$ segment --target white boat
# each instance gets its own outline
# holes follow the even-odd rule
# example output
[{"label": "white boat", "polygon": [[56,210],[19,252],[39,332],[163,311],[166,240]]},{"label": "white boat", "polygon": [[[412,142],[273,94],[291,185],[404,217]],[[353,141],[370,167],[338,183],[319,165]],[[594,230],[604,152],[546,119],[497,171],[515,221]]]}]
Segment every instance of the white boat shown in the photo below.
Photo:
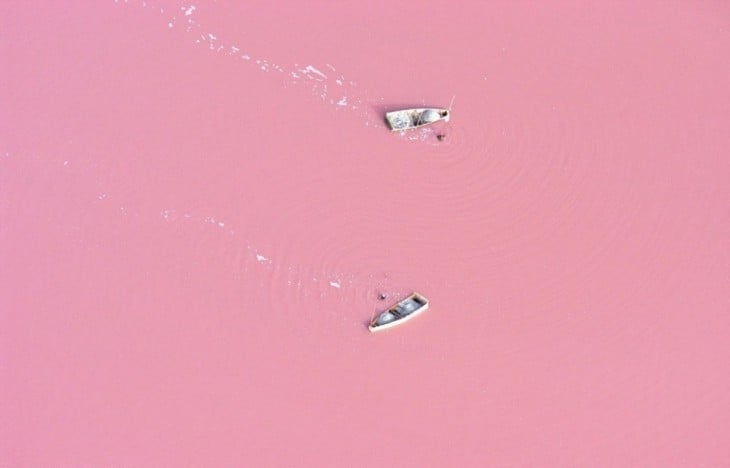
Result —
[{"label": "white boat", "polygon": [[394,111],[386,113],[386,119],[392,131],[401,131],[416,128],[436,122],[441,121],[447,122],[450,117],[450,112],[448,109],[436,108],[416,108]]},{"label": "white boat", "polygon": [[370,323],[369,328],[371,332],[379,331],[394,327],[410,320],[428,309],[429,302],[426,298],[415,292],[409,296],[380,314]]}]

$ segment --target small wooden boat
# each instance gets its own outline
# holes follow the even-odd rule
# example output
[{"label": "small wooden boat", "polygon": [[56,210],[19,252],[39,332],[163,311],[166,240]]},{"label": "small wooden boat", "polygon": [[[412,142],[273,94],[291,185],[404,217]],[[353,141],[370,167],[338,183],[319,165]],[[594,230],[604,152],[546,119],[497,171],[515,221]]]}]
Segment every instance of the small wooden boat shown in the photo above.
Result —
[{"label": "small wooden boat", "polygon": [[450,117],[450,110],[438,108],[417,108],[394,111],[386,113],[386,119],[392,131],[401,131],[416,128],[436,122],[441,121],[448,121]]},{"label": "small wooden boat", "polygon": [[370,323],[369,330],[372,332],[384,330],[402,324],[427,310],[430,302],[424,297],[415,292],[409,296],[380,314]]}]

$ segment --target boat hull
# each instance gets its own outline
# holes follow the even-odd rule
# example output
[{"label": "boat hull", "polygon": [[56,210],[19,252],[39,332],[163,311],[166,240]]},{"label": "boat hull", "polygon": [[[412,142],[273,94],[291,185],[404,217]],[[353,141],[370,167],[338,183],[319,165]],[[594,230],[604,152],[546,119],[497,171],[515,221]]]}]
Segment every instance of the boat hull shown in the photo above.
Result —
[{"label": "boat hull", "polygon": [[448,109],[432,108],[417,108],[415,109],[409,109],[394,111],[386,113],[386,120],[389,126],[392,131],[402,131],[417,128],[440,121],[448,121],[450,117],[450,113]]},{"label": "boat hull", "polygon": [[392,328],[401,325],[406,322],[411,320],[426,311],[429,306],[429,300],[417,293],[414,293],[409,296],[380,314],[371,322],[368,328],[372,332],[380,331]]}]

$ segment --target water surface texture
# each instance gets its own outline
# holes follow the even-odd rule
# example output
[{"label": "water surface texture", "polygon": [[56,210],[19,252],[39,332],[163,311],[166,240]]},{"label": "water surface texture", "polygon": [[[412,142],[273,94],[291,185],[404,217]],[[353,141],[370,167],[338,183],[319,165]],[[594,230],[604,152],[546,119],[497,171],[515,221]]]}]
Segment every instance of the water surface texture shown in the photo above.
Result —
[{"label": "water surface texture", "polygon": [[[715,466],[727,464],[730,441],[730,261],[728,257],[730,181],[730,5],[726,2],[383,2],[197,2],[163,1],[29,2],[6,0],[0,6],[0,393],[0,466]],[[430,310],[403,327],[373,335],[366,328],[372,317],[414,290],[431,299]],[[389,132],[382,118],[386,110],[425,106],[452,107],[452,120],[400,135]]]}]

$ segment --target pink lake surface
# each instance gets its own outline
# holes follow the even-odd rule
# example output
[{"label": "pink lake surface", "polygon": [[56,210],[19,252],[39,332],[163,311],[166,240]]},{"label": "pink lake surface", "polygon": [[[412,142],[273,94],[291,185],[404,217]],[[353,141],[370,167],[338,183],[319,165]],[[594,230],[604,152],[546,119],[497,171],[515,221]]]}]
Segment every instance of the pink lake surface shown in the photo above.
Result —
[{"label": "pink lake surface", "polygon": [[[219,2],[142,1],[12,2],[1,3],[0,144],[0,466],[727,466],[730,462],[730,60],[730,2],[384,2]],[[451,122],[400,136],[385,129],[382,112],[403,106],[448,106],[454,97]],[[365,327],[373,315],[415,289],[431,300],[431,309],[405,327],[372,335]]]}]

